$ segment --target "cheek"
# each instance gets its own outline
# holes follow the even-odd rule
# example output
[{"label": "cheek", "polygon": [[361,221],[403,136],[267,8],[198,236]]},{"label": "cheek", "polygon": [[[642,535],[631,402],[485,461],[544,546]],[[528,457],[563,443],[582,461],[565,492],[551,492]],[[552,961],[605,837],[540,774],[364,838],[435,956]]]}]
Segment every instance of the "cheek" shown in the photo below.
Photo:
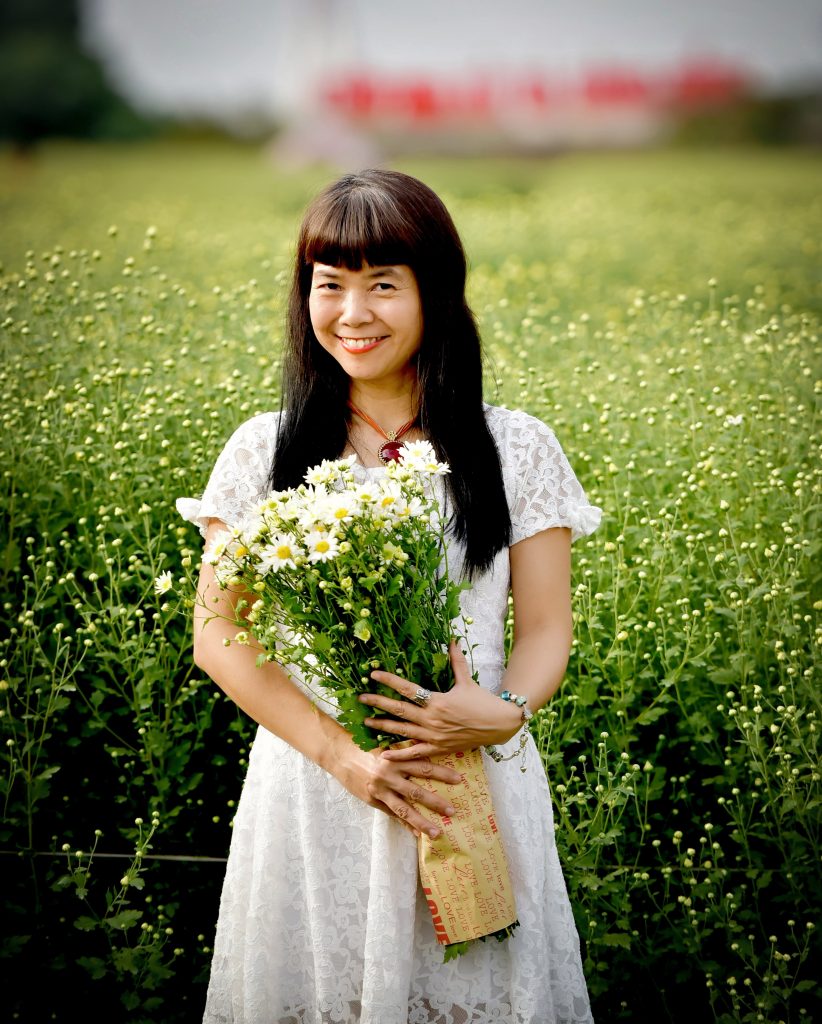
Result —
[{"label": "cheek", "polygon": [[334,314],[331,304],[320,299],[313,302],[309,300],[308,310],[310,323],[316,337],[322,342],[324,342],[324,337],[331,333],[334,319]]}]

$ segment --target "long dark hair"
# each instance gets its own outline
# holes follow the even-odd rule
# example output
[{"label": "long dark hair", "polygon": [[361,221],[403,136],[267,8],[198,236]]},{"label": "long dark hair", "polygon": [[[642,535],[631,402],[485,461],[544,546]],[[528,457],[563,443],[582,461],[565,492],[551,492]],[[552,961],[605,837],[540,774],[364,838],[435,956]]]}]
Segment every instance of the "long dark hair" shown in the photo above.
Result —
[{"label": "long dark hair", "polygon": [[373,266],[408,265],[416,277],[422,304],[423,334],[416,360],[419,427],[452,471],[446,479],[453,510],[450,528],[465,547],[464,571],[470,576],[490,566],[496,553],[510,543],[511,526],[497,447],[487,427],[483,409],[481,344],[475,320],[465,298],[466,257],[451,216],[438,196],[421,181],[399,172],[373,169],[341,177],[317,196],[307,209],[299,235],[287,316],[282,398],[284,408],[269,482],[274,489],[296,486],[309,466],[340,456],[346,445],[349,422],[349,377],[316,340],[310,321],[308,303],[314,262],[358,271],[364,263]]}]

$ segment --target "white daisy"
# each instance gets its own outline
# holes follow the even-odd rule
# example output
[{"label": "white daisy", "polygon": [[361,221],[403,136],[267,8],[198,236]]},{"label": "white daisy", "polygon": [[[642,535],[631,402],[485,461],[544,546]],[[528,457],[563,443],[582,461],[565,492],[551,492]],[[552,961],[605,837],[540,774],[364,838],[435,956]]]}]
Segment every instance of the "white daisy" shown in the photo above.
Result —
[{"label": "white daisy", "polygon": [[339,492],[331,492],[324,501],[317,503],[317,509],[321,516],[320,521],[330,526],[350,522],[359,512],[356,494],[350,491],[346,490]]},{"label": "white daisy", "polygon": [[397,518],[424,518],[428,513],[425,505],[419,497],[413,496],[403,496],[403,499],[397,503],[394,509],[394,513]]},{"label": "white daisy", "polygon": [[271,538],[270,542],[261,549],[255,571],[260,575],[286,567],[295,568],[297,558],[303,553],[299,546],[287,535],[281,534]]},{"label": "white daisy", "polygon": [[400,482],[387,479],[382,481],[380,486],[376,505],[377,509],[384,513],[392,515],[396,513],[396,508],[405,503],[402,487]]},{"label": "white daisy", "polygon": [[356,499],[360,505],[365,506],[373,505],[377,502],[379,494],[379,488],[370,482],[366,482],[359,485],[355,488],[355,495]]},{"label": "white daisy", "polygon": [[308,469],[303,478],[307,484],[313,486],[324,485],[330,482],[336,474],[334,464],[327,460],[323,460],[323,462]]},{"label": "white daisy", "polygon": [[310,531],[305,538],[305,545],[308,552],[308,558],[311,563],[324,562],[331,560],[338,554],[339,543],[337,537],[331,533],[319,531]]},{"label": "white daisy", "polygon": [[209,546],[205,551],[203,561],[208,564],[212,565],[216,565],[224,555],[231,537],[229,530],[224,530],[216,534]]},{"label": "white daisy", "polygon": [[173,587],[173,579],[170,571],[165,571],[158,576],[154,581],[154,590],[157,595],[162,595],[168,593]]}]

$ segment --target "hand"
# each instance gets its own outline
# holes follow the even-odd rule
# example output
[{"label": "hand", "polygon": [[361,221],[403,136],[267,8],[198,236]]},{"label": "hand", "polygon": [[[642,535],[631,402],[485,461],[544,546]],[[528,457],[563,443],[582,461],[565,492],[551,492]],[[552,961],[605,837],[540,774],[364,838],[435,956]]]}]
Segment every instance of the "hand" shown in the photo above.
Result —
[{"label": "hand", "polygon": [[397,700],[376,694],[364,694],[359,700],[394,717],[366,719],[366,724],[375,730],[398,735],[416,742],[406,748],[385,750],[381,755],[386,761],[407,762],[448,752],[468,751],[482,746],[504,744],[522,727],[521,711],[515,705],[505,702],[473,681],[464,655],[456,643],[451,642],[450,655],[455,680],[453,688],[448,693],[433,693],[424,708],[412,702],[419,685],[388,672],[375,671],[370,674],[375,681],[388,686],[408,700]]},{"label": "hand", "polygon": [[413,805],[418,804],[444,815],[452,816],[456,810],[447,799],[425,787],[423,779],[432,779],[451,784],[462,783],[462,776],[457,772],[444,766],[433,764],[429,759],[417,757],[395,764],[381,758],[379,750],[366,752],[357,747],[346,733],[346,740],[334,759],[334,775],[347,790],[369,805],[375,807],[396,818],[417,837],[422,830],[435,839],[442,830]]}]

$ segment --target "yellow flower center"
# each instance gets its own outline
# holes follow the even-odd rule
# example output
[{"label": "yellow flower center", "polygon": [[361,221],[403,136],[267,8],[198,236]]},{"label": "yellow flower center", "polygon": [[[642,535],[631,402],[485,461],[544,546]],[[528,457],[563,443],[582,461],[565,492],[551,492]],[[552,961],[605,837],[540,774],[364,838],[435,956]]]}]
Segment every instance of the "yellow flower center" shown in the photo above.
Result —
[{"label": "yellow flower center", "polygon": [[289,559],[293,556],[290,547],[287,545],[283,544],[276,547],[276,554],[279,559]]},{"label": "yellow flower center", "polygon": [[316,545],[316,551],[319,553],[323,553],[327,552],[330,548],[330,544],[324,540],[320,540]]},{"label": "yellow flower center", "polygon": [[349,509],[341,507],[335,510],[334,515],[338,520],[343,520],[349,513]]},{"label": "yellow flower center", "polygon": [[381,505],[383,508],[388,507],[396,501],[395,496],[391,495],[386,495],[382,498]]},{"label": "yellow flower center", "polygon": [[239,545],[236,549],[235,553],[235,557],[240,558],[244,557],[249,553],[249,549],[243,545]]}]

